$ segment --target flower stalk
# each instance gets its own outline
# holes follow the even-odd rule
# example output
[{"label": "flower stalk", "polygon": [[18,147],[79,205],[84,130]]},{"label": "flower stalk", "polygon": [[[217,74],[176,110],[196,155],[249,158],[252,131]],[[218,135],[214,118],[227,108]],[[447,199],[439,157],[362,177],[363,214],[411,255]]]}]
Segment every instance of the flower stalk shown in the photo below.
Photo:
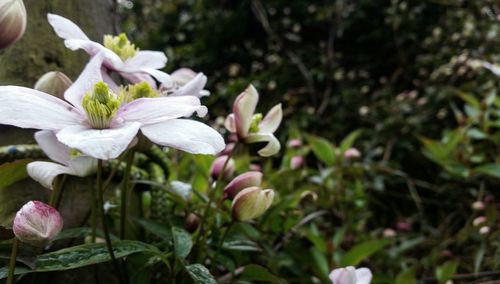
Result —
[{"label": "flower stalk", "polygon": [[12,284],[14,280],[14,278],[15,266],[17,257],[19,242],[17,238],[18,237],[15,237],[13,242],[10,260],[9,262],[9,266],[7,282],[5,283],[10,284]]},{"label": "flower stalk", "polygon": [[128,196],[130,193],[130,178],[132,163],[133,165],[135,151],[132,148],[127,155],[126,167],[124,175],[121,196],[121,205],[120,212],[121,210],[120,219],[120,239],[125,239],[126,231],[126,222],[128,202]]}]

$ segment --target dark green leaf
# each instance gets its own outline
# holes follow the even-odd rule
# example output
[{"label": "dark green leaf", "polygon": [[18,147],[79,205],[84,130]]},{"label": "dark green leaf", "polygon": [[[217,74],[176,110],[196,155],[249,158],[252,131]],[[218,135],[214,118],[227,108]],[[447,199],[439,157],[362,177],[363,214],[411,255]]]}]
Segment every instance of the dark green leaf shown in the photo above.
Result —
[{"label": "dark green leaf", "polygon": [[200,264],[193,264],[185,267],[185,268],[190,276],[196,284],[217,284],[216,280],[214,278],[206,267]]},{"label": "dark green leaf", "polygon": [[416,272],[415,268],[409,268],[411,269],[407,269],[398,274],[396,279],[395,284],[415,284],[416,282]]},{"label": "dark green leaf", "polygon": [[348,136],[344,138],[340,144],[340,148],[341,152],[345,152],[347,149],[351,148],[354,143],[358,137],[359,137],[362,132],[362,130],[357,130],[352,132],[348,135]]},{"label": "dark green leaf", "polygon": [[[23,267],[16,267],[14,273],[14,275],[18,275],[25,274],[33,272],[33,271],[27,268]],[[4,267],[0,268],[0,279],[2,279],[7,278],[8,274],[8,269],[7,267]]]},{"label": "dark green leaf", "polygon": [[311,146],[313,151],[317,158],[323,162],[328,166],[332,166],[335,162],[335,147],[330,142],[323,138],[310,135],[308,135],[307,138]]},{"label": "dark green leaf", "polygon": [[500,178],[500,164],[487,164],[482,166],[481,166],[474,169],[475,172],[478,173],[488,175],[493,177]]},{"label": "dark green leaf", "polygon": [[355,266],[376,252],[380,250],[386,246],[391,243],[391,240],[370,240],[365,242],[364,242],[355,246],[347,253],[343,256],[341,262],[341,266]]},{"label": "dark green leaf", "polygon": [[269,272],[269,270],[261,266],[255,264],[246,265],[239,279],[241,280],[252,281],[262,281],[266,283],[285,283],[285,282]]},{"label": "dark green leaf", "polygon": [[[92,228],[84,227],[82,228],[76,228],[68,229],[63,231],[54,238],[53,241],[65,239],[76,238],[83,238],[91,235],[92,233]],[[104,234],[102,230],[97,229],[95,234],[99,237],[100,237],[104,238]],[[119,240],[119,238],[114,235],[111,234],[110,237],[113,240]]]},{"label": "dark green leaf", "polygon": [[172,238],[172,233],[168,226],[165,225],[154,221],[143,219],[138,218],[134,218],[134,220],[146,230],[155,235],[161,238],[166,241],[171,240]]},{"label": "dark green leaf", "polygon": [[453,276],[456,272],[458,266],[458,262],[456,261],[448,261],[441,266],[437,267],[435,273],[437,280],[438,278],[439,283],[444,283],[452,278]]},{"label": "dark green leaf", "polygon": [[172,229],[172,233],[174,244],[175,253],[178,258],[183,259],[188,256],[191,250],[193,244],[192,241],[191,235],[185,230],[177,227],[173,227]]},{"label": "dark green leaf", "polygon": [[8,186],[14,183],[27,177],[28,176],[26,168],[27,164],[33,160],[27,159],[22,160],[18,160],[13,162],[0,165],[0,189]]}]

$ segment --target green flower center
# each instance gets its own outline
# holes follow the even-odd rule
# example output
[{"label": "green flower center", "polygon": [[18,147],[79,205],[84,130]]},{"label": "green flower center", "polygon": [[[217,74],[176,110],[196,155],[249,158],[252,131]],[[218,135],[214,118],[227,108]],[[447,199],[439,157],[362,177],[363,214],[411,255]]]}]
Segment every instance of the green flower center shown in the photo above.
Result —
[{"label": "green flower center", "polygon": [[120,97],[123,103],[128,103],[140,98],[153,98],[158,97],[160,96],[158,92],[154,89],[146,82],[142,82],[134,85],[129,85],[126,87],[122,87],[120,91]]},{"label": "green flower center", "polygon": [[93,94],[88,93],[83,97],[82,105],[87,115],[89,123],[93,128],[98,129],[102,129],[109,128],[110,124],[121,104],[121,100],[114,95],[109,89],[107,84],[103,82],[98,82],[94,87]]},{"label": "green flower center", "polygon": [[251,133],[258,133],[259,131],[259,125],[263,118],[263,115],[260,113],[253,115],[252,120],[249,131]]},{"label": "green flower center", "polygon": [[135,45],[130,42],[125,34],[123,32],[118,36],[105,35],[103,40],[104,46],[114,52],[124,61],[129,58],[134,57],[139,50],[139,48],[136,48]]}]

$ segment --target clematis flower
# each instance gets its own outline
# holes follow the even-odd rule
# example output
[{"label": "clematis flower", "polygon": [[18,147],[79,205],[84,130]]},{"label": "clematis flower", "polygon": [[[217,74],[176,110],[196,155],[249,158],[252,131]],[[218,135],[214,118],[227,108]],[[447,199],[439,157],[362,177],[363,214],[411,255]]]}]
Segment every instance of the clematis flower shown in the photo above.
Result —
[{"label": "clematis flower", "polygon": [[63,219],[57,210],[50,206],[40,201],[30,201],[19,210],[16,215],[13,222],[13,231],[15,235],[20,241],[34,245],[42,245],[57,236],[63,227]]},{"label": "clematis flower", "polygon": [[88,156],[106,160],[118,157],[129,145],[141,129],[142,134],[154,143],[197,154],[216,154],[224,149],[224,140],[218,132],[203,123],[181,118],[191,116],[195,111],[200,115],[205,115],[207,111],[205,106],[201,106],[199,99],[193,96],[169,97],[143,97],[124,102],[120,102],[120,97],[108,88],[107,84],[103,83],[100,68],[103,58],[99,53],[89,62],[80,76],[64,95],[66,101],[54,97],[48,94],[28,88],[13,86],[0,86],[0,124],[6,124],[24,128],[31,128],[54,131],[58,140],[70,148],[75,149]]},{"label": "clematis flower", "polygon": [[256,171],[249,171],[234,178],[224,189],[224,198],[232,199],[242,190],[249,187],[261,185],[263,173]]},{"label": "clematis flower", "polygon": [[66,47],[72,50],[82,49],[92,57],[99,53],[104,55],[103,67],[107,70],[103,70],[103,77],[109,85],[114,84],[106,71],[115,71],[132,83],[138,83],[144,81],[148,82],[152,86],[156,87],[156,84],[152,77],[158,80],[164,86],[171,87],[173,82],[168,74],[158,70],[165,67],[167,59],[163,52],[153,51],[141,51],[132,44],[129,41],[124,33],[114,37],[109,35],[104,36],[103,44],[90,40],[84,32],[75,24],[71,21],[63,17],[49,13],[47,17],[50,24],[58,36],[63,39]]},{"label": "clematis flower", "polygon": [[247,221],[258,217],[265,213],[272,204],[274,196],[274,191],[270,189],[262,190],[260,187],[255,186],[242,189],[234,198],[232,204],[232,213],[233,219],[240,221]]},{"label": "clematis flower", "polygon": [[274,106],[263,119],[261,114],[254,114],[259,99],[259,95],[256,89],[251,84],[243,93],[238,96],[233,105],[233,113],[226,118],[225,125],[226,129],[232,133],[236,133],[239,140],[247,143],[268,142],[265,147],[258,151],[259,155],[266,157],[276,154],[280,149],[280,143],[273,134],[280,124],[282,119],[282,111],[281,104]]},{"label": "clematis flower", "polygon": [[97,160],[91,157],[78,155],[73,158],[71,149],[57,140],[56,136],[52,131],[44,130],[35,133],[35,139],[42,150],[49,158],[57,163],[41,161],[32,162],[27,165],[28,175],[45,187],[53,190],[53,180],[59,175],[66,174],[83,177],[96,173],[97,167]]},{"label": "clematis flower", "polygon": [[333,284],[370,284],[372,277],[372,272],[367,268],[362,268],[356,269],[352,266],[347,267],[335,269],[328,275]]},{"label": "clematis flower", "polygon": [[207,77],[202,73],[196,73],[192,70],[187,68],[182,68],[175,71],[170,75],[174,83],[171,88],[161,88],[161,91],[171,96],[180,96],[191,95],[199,97],[207,96],[211,95],[209,91],[204,89],[207,82]]}]

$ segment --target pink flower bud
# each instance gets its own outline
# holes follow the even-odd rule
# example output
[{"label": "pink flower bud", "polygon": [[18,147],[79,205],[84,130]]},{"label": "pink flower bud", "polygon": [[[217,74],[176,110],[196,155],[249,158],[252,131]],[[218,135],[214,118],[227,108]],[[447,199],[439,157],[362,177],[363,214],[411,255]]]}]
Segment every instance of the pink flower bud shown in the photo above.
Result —
[{"label": "pink flower bud", "polygon": [[348,148],[344,153],[344,158],[351,160],[356,159],[361,157],[361,155],[360,151],[355,148]]},{"label": "pink flower bud", "polygon": [[0,0],[0,50],[14,43],[20,39],[23,35],[25,31],[27,20],[27,16],[25,7],[22,0]]},{"label": "pink flower bud", "polygon": [[485,235],[489,233],[490,231],[490,227],[488,226],[484,226],[479,229],[479,232],[481,235]]},{"label": "pink flower bud", "polygon": [[476,202],[472,203],[472,206],[471,206],[473,210],[478,211],[483,211],[485,209],[485,205],[484,202],[480,201],[474,201]]},{"label": "pink flower bud", "polygon": [[396,228],[400,231],[406,231],[406,232],[411,230],[411,224],[409,222],[403,221],[401,221],[396,224]]},{"label": "pink flower bud", "polygon": [[383,236],[386,238],[391,238],[396,236],[396,231],[391,228],[387,228],[383,230]]},{"label": "pink flower bud", "polygon": [[262,171],[262,167],[258,164],[250,164],[249,168],[250,168],[251,171],[260,171],[260,172]]},{"label": "pink flower bud", "polygon": [[190,213],[186,218],[186,220],[185,227],[188,232],[193,233],[197,230],[201,222],[200,217],[197,215],[193,213]]},{"label": "pink flower bud", "polygon": [[254,186],[258,186],[261,185],[263,173],[256,171],[251,171],[240,175],[233,179],[224,189],[224,197],[229,199],[233,199],[240,191],[246,188]]},{"label": "pink flower bud", "polygon": [[20,241],[36,245],[42,245],[49,241],[59,234],[63,226],[63,221],[58,211],[52,207],[40,201],[30,201],[21,208],[17,213],[14,219],[13,228],[14,233]]},{"label": "pink flower bud", "polygon": [[301,156],[295,156],[291,158],[290,165],[291,169],[296,169],[301,168],[304,164],[304,158]]},{"label": "pink flower bud", "polygon": [[367,268],[362,268],[356,269],[352,266],[347,267],[335,269],[328,275],[333,284],[370,284],[372,277],[372,272]]},{"label": "pink flower bud", "polygon": [[303,145],[301,140],[299,139],[293,139],[288,142],[288,146],[291,148],[295,148],[296,149],[302,147],[302,145]]},{"label": "pink flower bud", "polygon": [[72,81],[64,73],[57,71],[52,71],[54,72],[49,72],[43,75],[36,83],[34,87],[36,90],[44,92],[50,94],[64,100],[64,92],[72,85]]},{"label": "pink flower bud", "polygon": [[[219,175],[222,175],[222,178],[227,178],[233,174],[235,170],[235,163],[233,159],[229,159],[229,160],[226,164],[226,162],[229,157],[225,155],[223,155],[216,158],[213,163],[210,170],[212,178],[216,181],[219,177]],[[224,170],[224,173],[221,172]]]},{"label": "pink flower bud", "polygon": [[476,217],[473,221],[473,226],[477,227],[482,224],[486,222],[487,220],[488,219],[484,216],[478,216],[480,217]]},{"label": "pink flower bud", "polygon": [[235,143],[227,143],[225,148],[224,149],[220,154],[223,155],[227,155],[231,154],[234,149],[236,145]]},{"label": "pink flower bud", "polygon": [[239,192],[235,197],[232,204],[232,215],[235,220],[242,221],[247,221],[258,217],[262,215],[271,205],[273,201],[274,195],[274,191],[270,189],[263,190],[258,187],[249,187]]}]

